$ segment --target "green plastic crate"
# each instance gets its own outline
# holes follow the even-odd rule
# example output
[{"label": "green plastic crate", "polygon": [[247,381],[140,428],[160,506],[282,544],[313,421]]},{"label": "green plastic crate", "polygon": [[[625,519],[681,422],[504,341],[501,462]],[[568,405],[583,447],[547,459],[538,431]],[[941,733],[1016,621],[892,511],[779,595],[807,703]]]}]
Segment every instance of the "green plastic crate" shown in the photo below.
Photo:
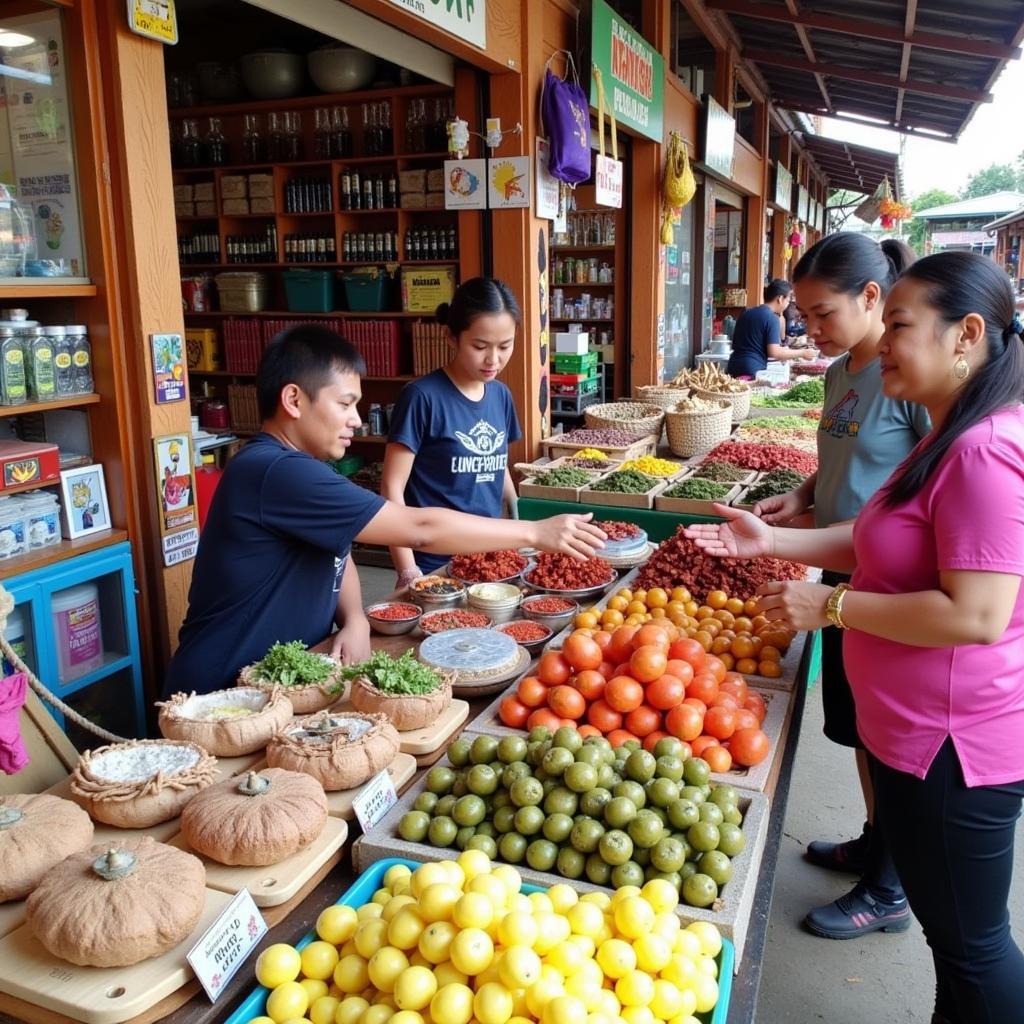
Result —
[{"label": "green plastic crate", "polygon": [[556,353],[554,357],[554,368],[556,373],[573,374],[588,374],[595,373],[598,362],[598,352],[589,352],[584,355],[563,353]]},{"label": "green plastic crate", "polygon": [[329,312],[335,309],[335,275],[333,271],[319,270],[293,269],[284,271],[282,275],[289,311],[306,313]]},{"label": "green plastic crate", "polygon": [[342,275],[349,312],[383,312],[389,307],[391,295],[391,277],[385,273],[376,272],[372,274],[364,274],[346,273]]}]

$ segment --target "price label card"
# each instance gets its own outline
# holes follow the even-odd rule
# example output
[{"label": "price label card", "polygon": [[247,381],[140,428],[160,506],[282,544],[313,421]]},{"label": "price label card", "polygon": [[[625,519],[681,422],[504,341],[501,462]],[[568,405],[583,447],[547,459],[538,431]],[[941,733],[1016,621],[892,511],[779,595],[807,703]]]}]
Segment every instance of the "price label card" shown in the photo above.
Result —
[{"label": "price label card", "polygon": [[247,889],[243,888],[187,954],[187,959],[211,1001],[215,1001],[267,931],[267,925]]},{"label": "price label card", "polygon": [[397,803],[398,798],[391,778],[386,768],[367,783],[353,800],[353,808],[364,834],[384,817],[388,810]]}]

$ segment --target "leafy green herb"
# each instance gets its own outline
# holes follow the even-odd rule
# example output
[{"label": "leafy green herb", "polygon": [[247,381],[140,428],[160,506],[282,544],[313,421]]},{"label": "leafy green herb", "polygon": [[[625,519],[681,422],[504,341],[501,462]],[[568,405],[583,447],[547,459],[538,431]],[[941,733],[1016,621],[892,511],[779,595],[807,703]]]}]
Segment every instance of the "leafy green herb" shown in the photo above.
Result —
[{"label": "leafy green herb", "polygon": [[681,498],[695,500],[719,500],[727,494],[732,487],[728,484],[705,479],[690,478],[672,486],[663,493],[662,497]]},{"label": "leafy green herb", "polygon": [[642,494],[646,493],[656,486],[659,481],[649,475],[633,470],[624,470],[612,474],[606,478],[592,485],[591,489],[597,491],[630,494]]},{"label": "leafy green herb", "polygon": [[755,395],[752,400],[752,405],[757,407],[780,408],[803,408],[823,405],[825,385],[823,377],[796,384],[780,395],[767,396]]},{"label": "leafy green herb", "polygon": [[415,659],[411,650],[406,650],[398,659],[393,659],[385,651],[376,650],[366,662],[345,668],[342,673],[343,679],[350,680],[361,676],[368,679],[374,687],[383,693],[391,695],[425,694],[431,692],[441,685],[441,678],[437,672]]},{"label": "leafy green herb", "polygon": [[806,478],[803,474],[784,468],[779,468],[768,472],[748,491],[744,499],[745,503],[750,504],[794,490],[802,484]]},{"label": "leafy green herb", "polygon": [[[334,663],[320,654],[310,652],[302,641],[293,641],[286,643],[275,643],[267,652],[263,659],[254,666],[258,678],[287,687],[299,687],[320,684],[327,680],[336,667]],[[335,689],[341,689],[339,684]]]}]

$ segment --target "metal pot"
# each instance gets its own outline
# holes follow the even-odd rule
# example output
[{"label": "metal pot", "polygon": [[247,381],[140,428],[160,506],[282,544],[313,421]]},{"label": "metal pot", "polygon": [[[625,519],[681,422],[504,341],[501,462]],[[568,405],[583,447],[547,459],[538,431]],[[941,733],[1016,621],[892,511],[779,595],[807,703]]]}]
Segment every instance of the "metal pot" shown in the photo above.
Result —
[{"label": "metal pot", "polygon": [[277,99],[293,97],[300,93],[305,80],[305,68],[302,56],[285,50],[268,49],[244,55],[238,62],[243,83],[250,94],[256,99]]},{"label": "metal pot", "polygon": [[316,86],[322,91],[328,93],[339,93],[363,89],[370,85],[373,80],[377,64],[376,56],[359,49],[329,46],[310,52],[307,56],[309,74]]}]

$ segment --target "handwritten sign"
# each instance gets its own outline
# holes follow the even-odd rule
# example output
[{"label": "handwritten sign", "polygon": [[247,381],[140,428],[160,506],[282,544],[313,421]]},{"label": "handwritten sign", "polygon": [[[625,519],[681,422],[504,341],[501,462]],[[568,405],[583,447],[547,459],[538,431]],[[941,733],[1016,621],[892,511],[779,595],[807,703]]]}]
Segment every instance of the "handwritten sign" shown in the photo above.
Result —
[{"label": "handwritten sign", "polygon": [[165,44],[174,45],[178,42],[178,26],[174,0],[128,0],[128,18],[131,31],[142,36]]},{"label": "handwritten sign", "polygon": [[595,159],[595,201],[597,205],[615,208],[621,208],[623,199],[623,162],[599,154]]},{"label": "handwritten sign", "polygon": [[389,809],[397,803],[398,798],[391,778],[386,768],[367,783],[353,800],[353,808],[364,834],[384,817]]},{"label": "handwritten sign", "polygon": [[194,526],[167,534],[162,537],[163,561],[167,567],[195,558],[199,541],[199,528]]},{"label": "handwritten sign", "polygon": [[187,959],[211,1001],[215,1001],[267,931],[267,925],[247,889],[243,888],[213,923],[187,955]]}]

